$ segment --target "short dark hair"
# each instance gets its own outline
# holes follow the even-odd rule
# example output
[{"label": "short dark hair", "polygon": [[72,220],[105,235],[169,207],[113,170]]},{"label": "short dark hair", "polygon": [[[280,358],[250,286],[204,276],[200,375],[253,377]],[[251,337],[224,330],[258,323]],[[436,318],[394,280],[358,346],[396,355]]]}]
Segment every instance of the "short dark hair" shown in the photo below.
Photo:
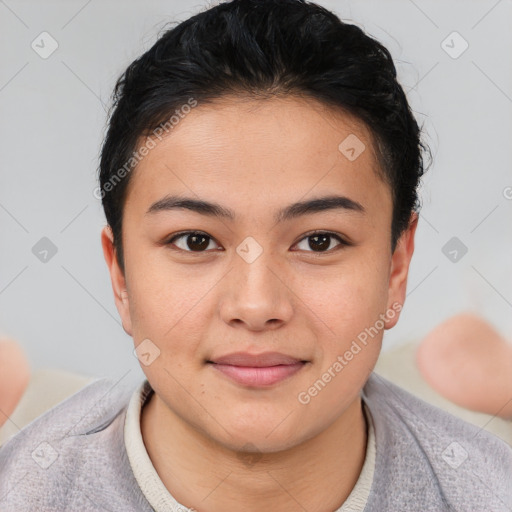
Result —
[{"label": "short dark hair", "polygon": [[128,66],[115,85],[107,131],[101,152],[99,174],[101,197],[107,221],[113,232],[117,260],[123,272],[122,227],[123,210],[131,175],[130,171],[136,164],[136,151],[141,138],[153,133],[192,100],[202,104],[230,95],[265,99],[273,96],[294,95],[315,99],[330,107],[344,111],[363,121],[369,129],[380,166],[377,172],[391,188],[393,203],[391,246],[393,252],[401,235],[408,226],[411,213],[420,207],[417,188],[424,171],[422,152],[429,149],[420,139],[420,130],[401,87],[391,55],[385,47],[356,26],[342,22],[334,13],[319,5],[303,0],[231,0],[217,5],[195,15],[164,32],[150,49]]}]

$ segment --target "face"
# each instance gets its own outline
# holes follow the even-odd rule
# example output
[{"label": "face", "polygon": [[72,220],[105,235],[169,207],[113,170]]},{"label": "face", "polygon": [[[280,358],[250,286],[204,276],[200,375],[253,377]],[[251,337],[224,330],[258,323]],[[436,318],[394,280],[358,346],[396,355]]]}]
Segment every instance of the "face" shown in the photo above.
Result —
[{"label": "face", "polygon": [[109,266],[117,306],[126,332],[142,347],[141,366],[159,402],[171,417],[225,446],[237,450],[249,443],[264,453],[290,448],[319,434],[348,413],[375,364],[380,350],[383,331],[394,326],[404,300],[408,266],[413,250],[415,221],[391,255],[392,198],[390,188],[376,175],[377,162],[368,130],[360,121],[310,100],[289,97],[255,101],[232,98],[196,107],[142,159],[131,178],[123,218],[124,276],[114,256],[110,229],[104,228],[102,239],[105,257]]}]

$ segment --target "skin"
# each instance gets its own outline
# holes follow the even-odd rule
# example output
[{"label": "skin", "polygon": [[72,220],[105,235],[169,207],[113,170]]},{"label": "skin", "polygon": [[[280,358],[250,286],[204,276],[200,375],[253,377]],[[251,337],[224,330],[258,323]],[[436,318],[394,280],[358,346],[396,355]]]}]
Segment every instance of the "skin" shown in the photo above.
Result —
[{"label": "skin", "polygon": [[468,409],[512,420],[512,344],[505,339],[487,322],[476,314],[467,312],[456,315],[443,322],[430,332],[422,340],[416,352],[416,360],[418,368],[425,379],[433,388],[450,401]]},{"label": "skin", "polygon": [[[396,324],[399,315],[386,319],[385,327],[306,405],[298,401],[298,394],[306,390],[344,353],[360,332],[369,327],[395,303],[404,304],[409,263],[413,253],[417,214],[412,215],[410,225],[392,255],[390,235],[392,211],[391,189],[376,175],[377,164],[368,128],[361,122],[312,100],[290,97],[258,100],[231,97],[206,105],[198,105],[138,164],[131,181],[124,210],[123,231],[125,274],[118,267],[109,226],[103,229],[101,238],[116,303],[125,331],[133,337],[135,346],[149,338],[161,352],[149,366],[140,364],[155,393],[142,412],[141,427],[146,449],[164,485],[181,504],[203,512],[246,510],[325,511],[339,507],[348,497],[360,474],[366,452],[367,432],[359,394],[378,358],[383,332]],[[255,353],[275,351],[308,361],[297,374],[263,389],[243,386],[228,379],[205,361],[236,351]],[[364,205],[365,214],[341,209],[313,213],[276,224],[273,217],[277,210],[295,202],[334,194],[344,195]],[[168,194],[179,194],[222,204],[236,213],[236,220],[214,218],[184,209],[145,214],[151,204]],[[175,232],[199,230],[208,234],[206,251],[191,251],[186,236],[165,245]],[[349,134],[355,134],[367,147],[352,163],[337,148]],[[335,238],[327,239],[325,250],[317,248],[306,235],[315,230],[331,230],[354,245],[341,247]],[[235,251],[248,235],[264,249],[261,255],[250,264]]]},{"label": "skin", "polygon": [[27,386],[30,378],[30,370],[28,362],[22,349],[14,340],[6,339],[0,340],[0,427],[4,424],[15,409]]}]

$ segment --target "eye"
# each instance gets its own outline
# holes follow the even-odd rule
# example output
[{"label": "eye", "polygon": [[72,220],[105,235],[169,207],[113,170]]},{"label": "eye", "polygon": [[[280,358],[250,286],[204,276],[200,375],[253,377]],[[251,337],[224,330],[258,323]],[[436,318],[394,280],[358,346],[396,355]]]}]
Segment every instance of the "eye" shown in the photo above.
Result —
[{"label": "eye", "polygon": [[[188,252],[204,252],[209,246],[211,241],[214,239],[205,233],[196,231],[189,231],[187,232],[183,232],[173,236],[169,241],[168,239],[167,245],[175,244],[179,249]],[[184,238],[184,241],[180,241],[179,243],[175,243],[176,241]]]},{"label": "eye", "polygon": [[[322,231],[320,232],[314,232],[309,234],[302,239],[301,239],[300,243],[305,240],[309,240],[306,246],[313,250],[308,252],[331,252],[333,249],[331,246],[332,239],[339,241],[338,245],[334,245],[334,250],[338,250],[344,246],[349,246],[351,244],[342,239],[339,235],[328,232]],[[304,247],[300,249],[308,251],[308,249]]]},{"label": "eye", "polygon": [[[351,244],[343,239],[338,235],[334,233],[323,231],[313,232],[303,237],[297,245],[300,250],[305,250],[308,252],[314,252],[321,253],[330,252]],[[173,235],[166,243],[166,245],[175,245],[179,249],[186,252],[193,252],[197,253],[206,252],[210,246],[211,241],[215,243],[212,237],[203,232],[197,231],[188,231]],[[307,247],[300,247],[299,244],[308,239]],[[332,248],[332,243],[333,239],[339,243]]]}]

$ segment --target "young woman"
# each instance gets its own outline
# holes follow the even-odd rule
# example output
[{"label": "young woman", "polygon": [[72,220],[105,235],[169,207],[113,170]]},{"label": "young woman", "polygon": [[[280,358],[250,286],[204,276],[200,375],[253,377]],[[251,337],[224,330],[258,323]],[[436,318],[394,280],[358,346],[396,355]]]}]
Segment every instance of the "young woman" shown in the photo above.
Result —
[{"label": "young woman", "polygon": [[102,152],[97,196],[102,198],[108,225],[100,234],[117,308],[147,378],[134,393],[107,379],[96,381],[28,426],[0,450],[0,510],[239,511],[372,511],[509,510],[511,506],[512,449],[499,439],[427,404],[372,372],[380,351],[383,332],[396,324],[403,306],[418,217],[417,188],[423,172],[421,133],[408,105],[389,52],[375,40],[318,5],[298,0],[236,0],[218,4],[172,28],[126,70],[116,86],[114,107]]}]

